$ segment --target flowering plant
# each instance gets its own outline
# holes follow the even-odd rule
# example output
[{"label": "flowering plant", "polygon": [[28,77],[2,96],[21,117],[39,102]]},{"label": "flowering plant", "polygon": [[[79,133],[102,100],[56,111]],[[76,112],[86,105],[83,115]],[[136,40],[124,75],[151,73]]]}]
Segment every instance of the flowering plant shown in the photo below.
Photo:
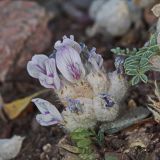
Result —
[{"label": "flowering plant", "polygon": [[65,107],[61,114],[55,106],[45,100],[39,98],[33,99],[33,101],[41,113],[36,116],[37,121],[44,126],[55,125],[53,124],[63,125],[66,130],[70,132],[76,129],[81,128],[87,129],[95,127],[97,121],[111,121],[115,119],[118,115],[121,101],[124,97],[127,90],[127,84],[123,76],[120,76],[117,71],[107,74],[104,69],[103,64],[103,59],[101,55],[96,53],[96,49],[94,48],[90,50],[84,44],[80,45],[79,43],[75,41],[73,36],[68,37],[64,36],[62,41],[57,41],[54,46],[55,52],[51,56],[41,55],[37,55],[33,56],[31,61],[28,62],[27,66],[28,74],[34,78],[38,79],[41,85],[47,88],[54,89],[54,90]]}]

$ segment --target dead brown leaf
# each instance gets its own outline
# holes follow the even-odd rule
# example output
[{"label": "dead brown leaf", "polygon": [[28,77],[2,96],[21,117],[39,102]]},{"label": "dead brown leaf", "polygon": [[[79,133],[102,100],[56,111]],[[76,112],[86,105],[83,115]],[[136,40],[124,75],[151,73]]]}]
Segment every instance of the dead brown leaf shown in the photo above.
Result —
[{"label": "dead brown leaf", "polygon": [[5,104],[4,104],[3,108],[5,113],[8,117],[10,120],[11,118],[11,120],[16,118],[26,109],[33,98],[38,96],[39,95],[48,91],[49,90],[44,89],[46,90],[42,90],[35,93],[31,95],[21,99],[18,99],[12,102]]}]

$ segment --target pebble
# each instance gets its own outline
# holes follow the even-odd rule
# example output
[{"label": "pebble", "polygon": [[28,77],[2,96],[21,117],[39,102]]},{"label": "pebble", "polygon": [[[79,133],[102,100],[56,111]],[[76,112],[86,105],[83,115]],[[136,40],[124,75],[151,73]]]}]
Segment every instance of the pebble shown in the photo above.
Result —
[{"label": "pebble", "polygon": [[47,143],[49,144],[47,144],[43,146],[43,150],[45,153],[49,153],[50,152],[52,147],[51,144]]}]

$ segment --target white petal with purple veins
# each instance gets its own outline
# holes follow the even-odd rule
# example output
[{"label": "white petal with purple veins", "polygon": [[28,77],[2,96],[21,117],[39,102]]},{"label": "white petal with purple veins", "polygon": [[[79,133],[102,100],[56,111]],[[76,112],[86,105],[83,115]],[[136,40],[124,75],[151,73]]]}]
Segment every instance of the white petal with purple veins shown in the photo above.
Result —
[{"label": "white petal with purple veins", "polygon": [[82,63],[80,56],[76,50],[70,47],[66,46],[64,46],[64,47],[58,50],[57,49],[56,58],[56,63],[58,68],[62,74],[67,80],[71,82],[75,82],[75,81],[79,80],[85,76],[85,70]]},{"label": "white petal with purple veins", "polygon": [[[42,86],[46,88],[55,89],[55,86],[52,82],[51,84],[52,79],[50,78],[48,78],[48,77],[44,75],[43,77],[47,77],[46,78],[40,78],[39,81]],[[41,77],[42,77],[43,76],[41,76]],[[50,83],[49,84],[49,82],[50,82]]]},{"label": "white petal with purple veins", "polygon": [[60,80],[58,76],[55,63],[55,59],[51,58],[45,61],[46,70],[46,73],[48,77],[47,80],[48,84],[51,84],[52,85],[53,83],[56,89],[60,89]]},{"label": "white petal with purple veins", "polygon": [[38,98],[34,99],[33,98],[32,102],[35,103],[35,104],[39,110],[42,114],[38,114],[36,118],[38,122],[42,125],[46,125],[44,126],[55,124],[60,122],[64,120],[63,119],[60,113],[54,105],[53,105],[49,102],[45,100]]},{"label": "white petal with purple veins", "polygon": [[33,77],[39,79],[40,82],[42,86],[47,87],[45,88],[50,88],[59,90],[61,86],[60,80],[57,73],[56,69],[55,60],[54,58],[50,58],[45,55],[37,55],[33,56],[32,60],[28,62],[27,67],[28,73]]},{"label": "white petal with purple veins", "polygon": [[38,114],[37,116],[36,114],[36,119],[39,124],[43,126],[47,126],[57,124],[60,122],[53,118],[54,117],[50,114],[45,115],[41,114]]},{"label": "white petal with purple veins", "polygon": [[72,35],[71,34],[69,39],[66,35],[65,37],[64,35],[63,40],[61,43],[61,41],[57,41],[55,44],[54,48],[57,50],[64,46],[68,46],[73,48],[74,49],[79,53],[81,53],[82,50],[80,45],[75,41],[74,40],[74,36]]},{"label": "white petal with purple veins", "polygon": [[48,57],[45,55],[36,55],[34,56],[33,56],[31,61],[28,62],[27,66],[27,70],[30,76],[35,77],[33,78],[38,78],[40,73],[44,73],[45,75],[45,67],[44,63],[46,59],[47,61]]}]

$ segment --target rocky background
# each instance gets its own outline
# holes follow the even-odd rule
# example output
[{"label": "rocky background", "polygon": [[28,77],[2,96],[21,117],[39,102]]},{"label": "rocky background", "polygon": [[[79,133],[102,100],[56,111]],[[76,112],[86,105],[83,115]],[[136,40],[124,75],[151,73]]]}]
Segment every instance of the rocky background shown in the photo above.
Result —
[{"label": "rocky background", "polygon": [[[86,43],[90,47],[96,47],[98,53],[102,54],[104,60],[104,65],[107,71],[111,71],[114,70],[114,57],[110,50],[115,47],[126,47],[130,48],[137,47],[141,47],[148,39],[150,34],[156,30],[156,25],[158,18],[155,17],[151,11],[152,7],[157,1],[145,6],[140,9],[141,14],[136,21],[138,23],[132,22],[126,33],[122,35],[114,36],[104,31],[99,32],[92,35],[87,33],[95,23],[95,19],[91,18],[89,12],[89,8],[93,2],[92,0],[67,0],[39,0],[35,1],[21,0],[1,0],[0,3],[0,93],[5,103],[27,96],[38,90],[42,89],[38,82],[29,77],[26,71],[26,64],[34,54],[46,53],[48,55],[52,52],[54,42],[61,38],[64,35],[74,34],[77,41]],[[35,117],[36,109],[32,104],[29,104],[26,110],[13,120],[11,120],[6,116],[6,121],[0,120],[0,138],[9,138],[15,135],[20,135],[25,137],[25,139],[20,152],[14,160],[62,160],[60,159],[71,160],[75,156],[59,148],[57,144],[64,135],[58,128],[49,127],[45,128],[36,123]],[[100,155],[114,155],[117,159],[128,160],[158,160],[160,157],[159,153],[160,145],[159,141],[160,139],[160,125],[159,125],[150,119],[146,122],[142,122],[138,127],[134,127],[130,133],[130,130],[124,131],[114,135],[106,136],[105,141],[106,142],[105,147],[100,149]],[[149,93],[152,86],[147,86],[145,90],[142,93],[143,84],[136,88],[132,89],[126,101],[127,105],[134,106],[143,104],[146,94]],[[134,138],[138,137],[145,147],[141,145],[132,148]],[[44,97],[54,102],[54,93],[44,94]],[[141,2],[141,0],[136,0],[136,4],[140,6],[146,2]],[[160,75],[151,75],[156,79],[160,79]],[[125,9],[123,8],[117,12],[121,12]],[[144,137],[148,137],[147,140],[142,138]],[[60,104],[58,108],[62,108]]]}]

